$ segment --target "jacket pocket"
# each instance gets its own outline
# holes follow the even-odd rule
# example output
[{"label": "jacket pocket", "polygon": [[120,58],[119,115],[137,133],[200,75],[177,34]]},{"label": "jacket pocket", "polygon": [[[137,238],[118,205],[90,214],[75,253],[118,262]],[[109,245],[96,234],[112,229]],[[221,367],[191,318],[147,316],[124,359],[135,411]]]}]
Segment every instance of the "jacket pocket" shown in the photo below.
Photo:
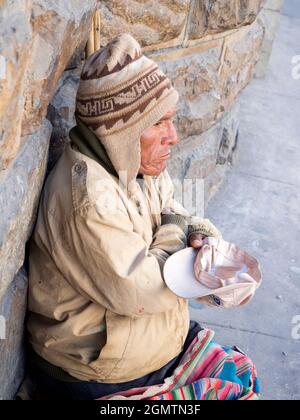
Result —
[{"label": "jacket pocket", "polygon": [[100,353],[98,358],[90,363],[89,365],[99,376],[101,380],[109,379],[113,371],[118,367],[122,360],[128,344],[131,330],[131,322],[130,318],[119,315],[107,310],[105,315],[106,327],[106,343]]}]

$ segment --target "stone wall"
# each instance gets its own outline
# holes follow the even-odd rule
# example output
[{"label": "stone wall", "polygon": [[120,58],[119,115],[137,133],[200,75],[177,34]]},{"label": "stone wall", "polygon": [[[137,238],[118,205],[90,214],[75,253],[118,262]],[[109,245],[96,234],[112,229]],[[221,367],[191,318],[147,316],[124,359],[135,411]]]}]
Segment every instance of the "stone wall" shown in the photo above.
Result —
[{"label": "stone wall", "polygon": [[[203,179],[205,193],[202,208],[206,207],[209,201],[221,185],[228,167],[233,161],[237,152],[236,144],[238,137],[238,93],[249,83],[253,76],[255,65],[258,61],[265,30],[260,15],[265,0],[204,0],[200,2],[192,0],[143,0],[138,2],[134,0],[100,0],[101,19],[100,32],[101,45],[105,45],[112,38],[122,32],[130,32],[142,44],[144,53],[156,61],[171,79],[180,94],[177,116],[175,120],[181,143],[168,167],[173,178],[181,179],[199,176]],[[65,74],[62,81],[50,106],[50,120],[55,123],[50,148],[52,158],[49,167],[53,165],[68,140],[68,130],[74,124],[73,113],[77,83],[80,73],[80,66]],[[205,152],[202,145],[209,134],[215,139],[210,144],[210,153]],[[186,151],[191,149],[189,144],[193,144],[193,152],[188,157]],[[229,130],[227,121],[232,121]]]},{"label": "stone wall", "polygon": [[84,46],[88,37],[95,7],[99,7],[101,15],[101,46],[120,32],[128,31],[140,41],[146,54],[157,62],[172,80],[180,95],[176,123],[181,140],[168,167],[173,178],[202,178],[205,189],[204,207],[221,185],[228,167],[237,157],[239,93],[251,80],[264,34],[262,20],[257,18],[265,0],[140,0],[14,0],[0,0],[0,212],[0,317],[6,320],[6,340],[0,335],[0,398],[13,398],[22,376],[22,342],[24,309],[26,302],[26,273],[20,270],[24,261],[25,244],[33,227],[39,195],[47,168],[51,169],[68,141],[68,131],[74,124],[74,102],[84,55]]},{"label": "stone wall", "polygon": [[50,136],[52,131],[51,123],[46,119],[47,109],[64,71],[84,48],[89,32],[92,18],[96,5],[96,0],[74,0],[70,1],[38,0],[0,0],[0,122],[0,304],[0,313],[2,330],[5,321],[5,337],[0,333],[0,399],[12,399],[22,379],[23,356],[21,351],[22,345],[24,310],[26,303],[26,274],[18,272],[24,261],[25,243],[29,236],[35,219],[36,209],[45,174]]}]

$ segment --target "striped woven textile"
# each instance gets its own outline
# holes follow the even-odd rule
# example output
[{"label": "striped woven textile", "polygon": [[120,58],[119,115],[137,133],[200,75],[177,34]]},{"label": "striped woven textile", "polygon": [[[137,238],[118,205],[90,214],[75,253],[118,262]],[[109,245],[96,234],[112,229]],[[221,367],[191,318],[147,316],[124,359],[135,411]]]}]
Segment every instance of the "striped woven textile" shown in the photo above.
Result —
[{"label": "striped woven textile", "polygon": [[191,344],[171,377],[166,378],[163,384],[147,387],[137,388],[100,398],[107,400],[113,399],[144,400],[259,400],[260,387],[257,375],[256,368],[252,362],[246,355],[236,348],[230,348],[219,345],[213,341],[214,333],[213,331],[206,329],[201,331]]}]

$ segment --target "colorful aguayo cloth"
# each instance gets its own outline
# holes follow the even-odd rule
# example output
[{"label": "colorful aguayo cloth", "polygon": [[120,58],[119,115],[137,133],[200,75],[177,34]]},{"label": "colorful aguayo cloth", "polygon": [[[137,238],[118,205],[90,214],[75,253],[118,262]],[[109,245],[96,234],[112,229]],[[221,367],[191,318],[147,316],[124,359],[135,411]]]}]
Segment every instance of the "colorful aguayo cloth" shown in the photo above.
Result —
[{"label": "colorful aguayo cloth", "polygon": [[214,336],[214,332],[210,330],[204,329],[198,335],[191,344],[171,377],[166,378],[163,384],[154,386],[137,388],[100,398],[102,400],[118,399],[147,400],[258,400],[260,390],[259,381],[257,377],[256,368],[250,359],[237,348],[228,348],[217,344],[212,340]]}]

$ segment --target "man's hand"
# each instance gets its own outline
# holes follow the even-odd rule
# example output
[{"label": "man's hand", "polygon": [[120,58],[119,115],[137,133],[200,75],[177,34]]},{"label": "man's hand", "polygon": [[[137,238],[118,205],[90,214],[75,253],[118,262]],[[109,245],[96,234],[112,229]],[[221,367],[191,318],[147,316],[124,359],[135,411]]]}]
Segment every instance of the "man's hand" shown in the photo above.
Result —
[{"label": "man's hand", "polygon": [[188,245],[196,249],[197,249],[201,248],[203,244],[203,240],[205,237],[206,236],[199,233],[193,233],[189,236],[188,241]]}]

